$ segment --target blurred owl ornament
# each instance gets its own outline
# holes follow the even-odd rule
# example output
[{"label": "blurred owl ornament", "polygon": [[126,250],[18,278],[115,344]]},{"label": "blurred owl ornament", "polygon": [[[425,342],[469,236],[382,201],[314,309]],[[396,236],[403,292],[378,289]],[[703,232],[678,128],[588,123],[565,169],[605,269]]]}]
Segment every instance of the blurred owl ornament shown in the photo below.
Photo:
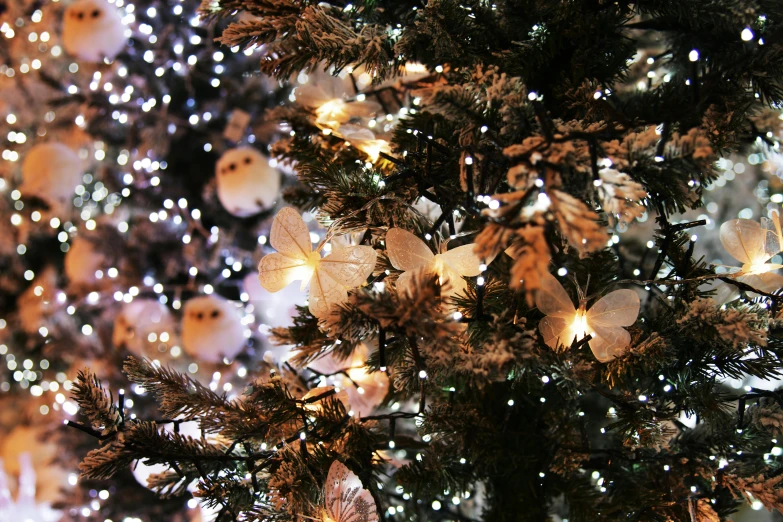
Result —
[{"label": "blurred owl ornament", "polygon": [[18,457],[20,469],[18,481],[18,490],[15,502],[11,494],[9,479],[5,472],[3,459],[0,459],[0,519],[5,521],[18,520],[28,522],[55,522],[61,519],[62,513],[52,509],[49,503],[36,501],[36,476],[31,457],[29,453],[24,453]]},{"label": "blurred owl ornament", "polygon": [[17,299],[18,318],[21,326],[24,331],[31,334],[39,331],[42,326],[46,326],[51,315],[56,309],[56,300],[59,293],[57,286],[57,271],[49,265],[35,277],[31,284]]},{"label": "blurred owl ornament", "polygon": [[168,308],[156,300],[152,299],[137,299],[124,305],[115,318],[113,332],[113,344],[117,347],[125,347],[134,355],[138,357],[157,358],[161,352],[158,348],[163,347],[165,352],[172,343],[175,330],[174,320]]},{"label": "blurred owl ornament", "polygon": [[252,147],[240,147],[226,151],[218,161],[216,165],[217,191],[218,197],[223,207],[231,214],[238,217],[249,217],[271,207],[277,199],[280,191],[281,176],[280,172],[269,164],[269,159]]},{"label": "blurred owl ornament", "polygon": [[126,45],[127,39],[124,26],[119,11],[105,0],[79,0],[68,7],[64,14],[62,34],[63,46],[68,53],[85,62],[101,62],[105,58],[111,60],[115,58]]},{"label": "blurred owl ornament", "polygon": [[60,212],[69,203],[74,194],[76,187],[82,182],[83,163],[75,151],[63,144],[54,142],[37,144],[27,152],[22,164],[22,183],[19,189],[22,195],[39,199],[48,205],[53,212]]},{"label": "blurred owl ornament", "polygon": [[246,343],[245,329],[236,306],[231,302],[214,294],[192,298],[185,304],[181,328],[182,342],[185,352],[195,359],[207,362],[218,363],[224,358],[232,359],[241,352]]},{"label": "blurred owl ornament", "polygon": [[71,245],[64,259],[64,271],[71,285],[79,287],[89,287],[93,286],[99,281],[96,272],[104,268],[107,263],[106,256],[100,252],[98,252],[92,242],[87,239],[78,236]]}]

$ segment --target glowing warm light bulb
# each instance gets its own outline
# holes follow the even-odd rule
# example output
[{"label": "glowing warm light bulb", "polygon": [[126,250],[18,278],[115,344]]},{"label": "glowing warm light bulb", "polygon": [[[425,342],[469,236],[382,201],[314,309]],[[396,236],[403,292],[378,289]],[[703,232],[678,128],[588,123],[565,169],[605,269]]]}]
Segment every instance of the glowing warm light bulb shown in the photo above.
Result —
[{"label": "glowing warm light bulb", "polygon": [[325,102],[319,107],[316,110],[316,124],[323,125],[329,127],[337,127],[343,121],[345,121],[346,113],[346,103],[341,99],[332,99]]}]

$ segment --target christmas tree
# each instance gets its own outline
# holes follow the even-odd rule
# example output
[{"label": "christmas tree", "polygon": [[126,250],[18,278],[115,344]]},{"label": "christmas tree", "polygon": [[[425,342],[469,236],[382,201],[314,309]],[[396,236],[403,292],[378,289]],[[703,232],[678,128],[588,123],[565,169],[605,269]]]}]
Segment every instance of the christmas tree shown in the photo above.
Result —
[{"label": "christmas tree", "polygon": [[[23,446],[19,429],[53,431],[65,475],[81,457],[81,477],[68,476],[69,495],[53,504],[70,520],[180,520],[203,515],[217,521],[569,520],[732,521],[742,509],[783,511],[783,398],[776,389],[783,374],[780,185],[783,87],[783,4],[776,0],[586,1],[385,1],[315,3],[303,0],[105,3],[100,0],[42,6],[18,1],[4,13],[4,149],[3,254],[3,411],[24,403],[27,420],[6,419]],[[21,458],[19,490],[32,474],[55,469]],[[32,504],[44,521],[50,506]]]}]

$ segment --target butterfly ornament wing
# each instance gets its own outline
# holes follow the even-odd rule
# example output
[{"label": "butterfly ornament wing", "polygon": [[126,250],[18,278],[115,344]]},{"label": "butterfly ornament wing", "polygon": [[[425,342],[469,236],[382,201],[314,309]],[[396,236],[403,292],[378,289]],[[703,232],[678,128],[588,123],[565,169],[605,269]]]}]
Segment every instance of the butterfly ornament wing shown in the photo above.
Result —
[{"label": "butterfly ornament wing", "polygon": [[765,262],[777,252],[769,252],[776,249],[775,234],[770,230],[764,228],[757,222],[747,219],[734,219],[722,224],[720,228],[720,241],[728,253],[743,264],[742,271],[746,273],[759,273],[780,268],[781,265],[769,265]]},{"label": "butterfly ornament wing", "polygon": [[539,323],[539,330],[543,337],[545,342],[550,348],[555,349],[560,345],[570,344],[578,333],[574,327],[577,320],[577,311],[571,299],[563,287],[555,277],[548,273],[541,279],[541,286],[536,295],[536,305],[539,310],[546,315]]},{"label": "butterfly ornament wing", "polygon": [[304,286],[314,271],[311,242],[309,232],[305,223],[297,211],[289,207],[284,207],[274,218],[270,234],[270,243],[278,252],[266,255],[259,264],[259,279],[261,286],[270,292],[277,292],[295,280],[302,280]]},{"label": "butterfly ornament wing", "polygon": [[328,473],[324,494],[325,498],[325,511],[324,522],[379,522],[375,501],[369,491],[365,489],[358,477],[339,461],[334,461],[331,466]]},{"label": "butterfly ornament wing", "polygon": [[419,271],[428,270],[436,257],[424,242],[412,233],[400,228],[390,228],[386,235],[386,245],[388,257],[393,267],[404,272],[398,277],[396,285],[398,291],[407,292],[412,286],[415,276]]},{"label": "butterfly ornament wing", "polygon": [[368,246],[347,246],[336,251],[322,259],[315,270],[310,286],[309,309],[314,316],[321,318],[327,316],[332,306],[344,303],[348,298],[347,289],[357,287],[364,283],[375,267],[377,255],[374,249]]},{"label": "butterfly ornament wing", "polygon": [[632,290],[624,289],[612,292],[606,295],[594,304],[586,313],[586,321],[592,338],[589,342],[590,347],[597,359],[602,362],[610,361],[622,353],[630,343],[630,333],[622,327],[633,325],[638,317],[640,306],[640,300],[638,294]]}]

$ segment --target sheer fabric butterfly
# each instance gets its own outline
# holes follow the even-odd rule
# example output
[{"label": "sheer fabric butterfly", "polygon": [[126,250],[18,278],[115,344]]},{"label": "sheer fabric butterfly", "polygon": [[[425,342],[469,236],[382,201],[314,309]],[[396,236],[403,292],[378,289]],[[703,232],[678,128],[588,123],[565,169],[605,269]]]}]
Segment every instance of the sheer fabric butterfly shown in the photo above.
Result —
[{"label": "sheer fabric butterfly", "polygon": [[324,508],[322,518],[323,522],[378,522],[378,516],[375,502],[370,492],[364,488],[358,477],[339,461],[334,461],[330,467],[324,490]]},{"label": "sheer fabric butterfly", "polygon": [[463,277],[474,277],[480,274],[481,259],[473,253],[474,244],[464,245],[439,254],[434,254],[424,242],[412,233],[400,228],[392,228],[387,232],[386,239],[387,253],[390,261],[394,268],[405,271],[397,279],[397,290],[408,291],[412,286],[416,272],[423,271],[437,275],[442,288],[442,296],[449,297],[459,293],[464,293],[467,285]]},{"label": "sheer fabric butterfly", "polygon": [[308,229],[302,218],[296,210],[286,207],[281,210],[274,219],[270,235],[270,243],[278,252],[266,255],[259,264],[259,280],[262,287],[270,292],[277,292],[298,279],[302,282],[302,289],[310,282],[309,310],[316,317],[323,318],[328,315],[330,308],[347,300],[347,290],[363,284],[374,268],[377,256],[375,250],[368,246],[348,246],[334,250],[330,255],[322,258],[319,249],[313,251]]},{"label": "sheer fabric butterfly", "polygon": [[[783,277],[773,272],[783,265],[768,263],[769,259],[780,251],[780,241],[778,233],[780,228],[780,222],[775,212],[772,220],[763,219],[761,224],[755,221],[747,219],[736,219],[723,223],[720,228],[720,239],[723,246],[730,255],[742,263],[739,271],[734,272],[732,276],[738,281],[765,292],[771,292],[783,287]],[[720,303],[730,301],[739,296],[738,288],[728,284],[718,285],[715,300]]]},{"label": "sheer fabric butterfly", "polygon": [[640,308],[640,300],[635,291],[625,289],[610,292],[596,302],[588,309],[586,305],[587,299],[581,297],[579,307],[575,307],[567,292],[554,276],[546,274],[542,279],[540,288],[536,297],[536,305],[546,316],[539,323],[539,330],[546,344],[553,349],[563,346],[568,346],[575,340],[581,340],[589,334],[593,337],[588,343],[595,357],[602,362],[607,362],[622,354],[630,343],[630,333],[623,327],[632,325],[637,319]]}]

